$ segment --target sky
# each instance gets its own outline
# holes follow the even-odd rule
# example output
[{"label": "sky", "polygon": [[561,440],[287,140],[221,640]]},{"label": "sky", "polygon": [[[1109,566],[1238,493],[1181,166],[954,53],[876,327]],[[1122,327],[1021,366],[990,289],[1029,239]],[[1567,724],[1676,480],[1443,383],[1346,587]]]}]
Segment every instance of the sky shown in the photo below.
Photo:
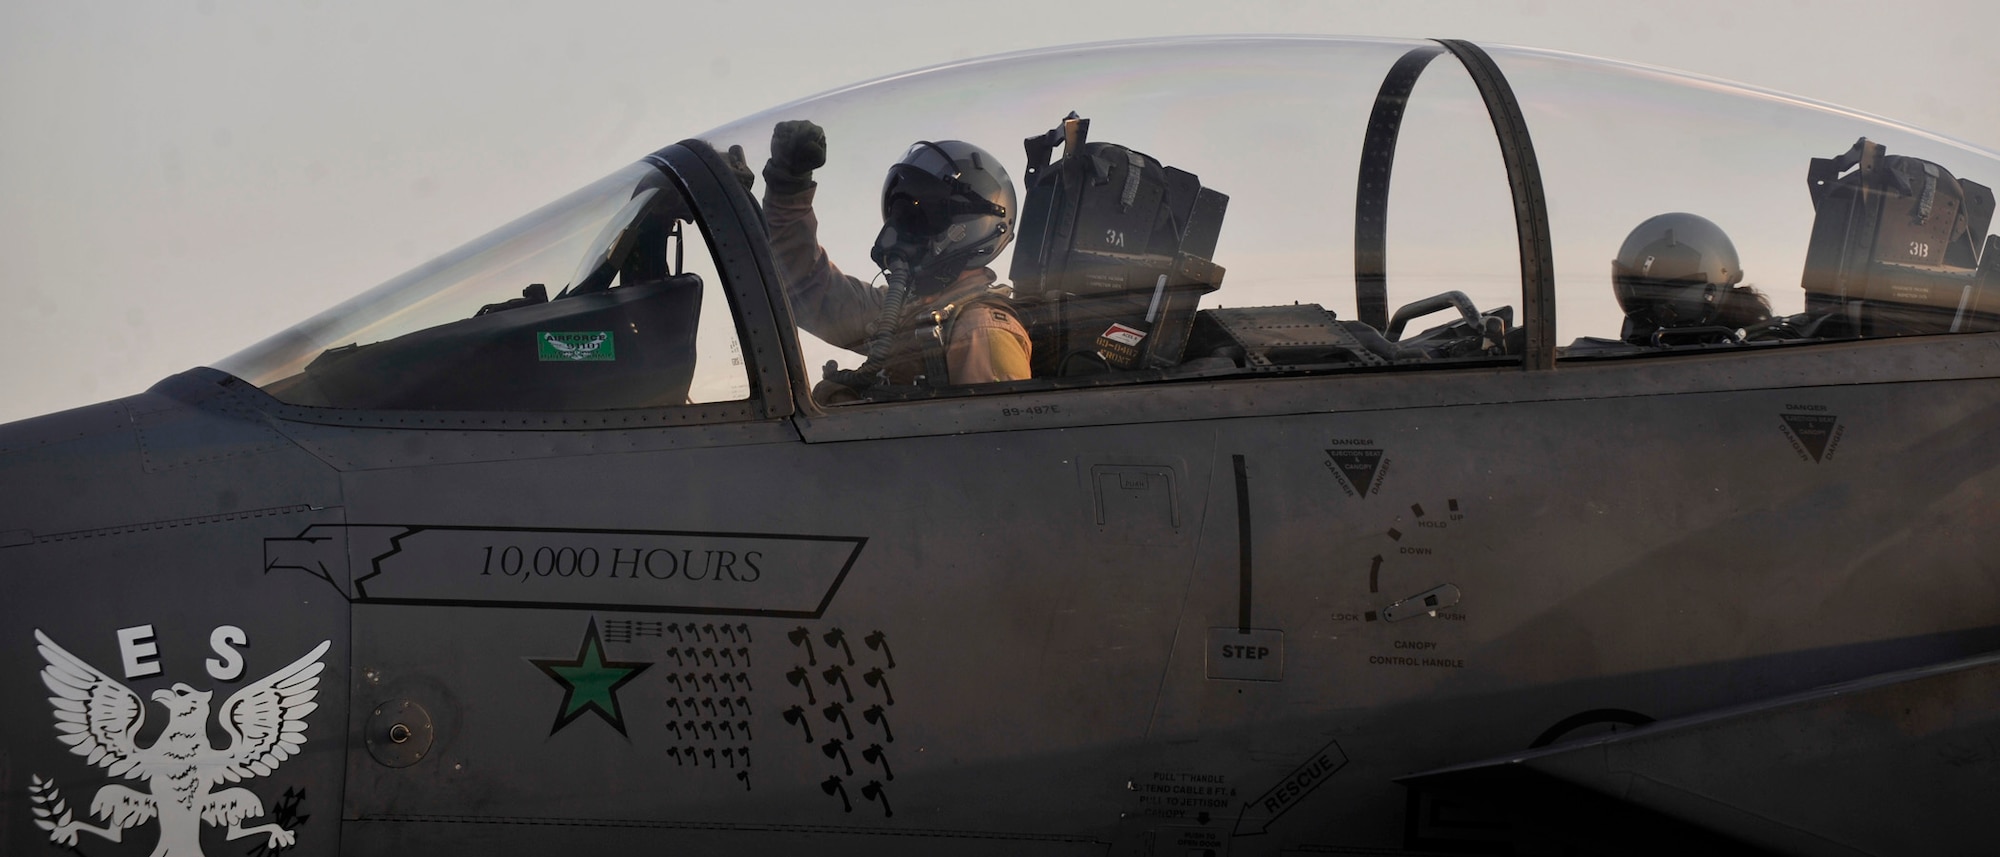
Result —
[{"label": "sky", "polygon": [[666,145],[757,111],[847,83],[984,54],[1083,42],[1208,33],[1302,33],[1449,38],[1556,49],[1693,71],[1880,114],[1990,149],[2000,149],[2000,116],[1987,95],[2000,77],[2000,5],[1987,2],[1742,2],[1639,3],[1490,0],[1467,2],[1022,2],[991,4],[866,0],[844,3],[591,0],[514,8],[474,2],[238,2],[231,0],[98,4],[21,0],[0,5],[0,298],[0,423],[140,392],[163,377],[218,360]]}]

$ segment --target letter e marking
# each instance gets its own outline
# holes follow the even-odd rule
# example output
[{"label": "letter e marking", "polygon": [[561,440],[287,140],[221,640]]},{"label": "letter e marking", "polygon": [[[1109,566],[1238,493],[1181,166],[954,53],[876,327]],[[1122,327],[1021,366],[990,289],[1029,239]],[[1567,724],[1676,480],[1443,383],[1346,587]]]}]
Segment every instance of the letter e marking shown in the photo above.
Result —
[{"label": "letter e marking", "polygon": [[158,661],[158,650],[153,627],[149,624],[119,629],[116,633],[119,643],[125,678],[130,680],[161,674],[162,668]]}]

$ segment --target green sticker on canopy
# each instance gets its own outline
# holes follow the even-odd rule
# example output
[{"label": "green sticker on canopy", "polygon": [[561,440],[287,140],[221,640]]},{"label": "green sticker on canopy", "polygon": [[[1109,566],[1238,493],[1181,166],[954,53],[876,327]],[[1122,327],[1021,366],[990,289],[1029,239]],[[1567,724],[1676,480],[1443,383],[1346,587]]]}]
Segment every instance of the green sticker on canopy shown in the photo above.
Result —
[{"label": "green sticker on canopy", "polygon": [[581,332],[544,332],[537,332],[538,356],[541,361],[615,361],[615,343],[611,332],[605,331]]}]

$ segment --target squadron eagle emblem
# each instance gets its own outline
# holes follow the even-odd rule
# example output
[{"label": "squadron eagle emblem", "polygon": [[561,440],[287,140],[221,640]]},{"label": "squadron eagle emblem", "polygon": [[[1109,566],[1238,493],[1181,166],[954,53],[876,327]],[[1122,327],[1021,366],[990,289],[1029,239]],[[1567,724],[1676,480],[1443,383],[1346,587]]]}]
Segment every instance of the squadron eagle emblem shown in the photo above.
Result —
[{"label": "squadron eagle emblem", "polygon": [[143,781],[145,792],[115,783],[100,787],[90,804],[91,815],[109,822],[100,827],[78,822],[51,780],[36,777],[30,788],[37,826],[49,832],[52,843],[72,848],[83,831],[120,843],[124,831],[158,818],[161,836],[152,857],[199,857],[201,825],[227,825],[228,840],[267,833],[267,849],[293,846],[296,834],[273,822],[245,829],[241,822],[266,814],[261,800],[247,788],[213,790],[215,786],[266,775],[301,749],[323,663],[330,641],[324,641],[300,659],[232,694],[220,707],[219,722],[232,739],[228,748],[212,748],[207,735],[212,691],[200,691],[180,682],[149,696],[167,708],[169,720],[157,739],[145,749],[135,744],[144,724],[146,705],[135,692],[65,650],[37,628],[38,650],[47,663],[40,675],[50,691],[59,740],[113,777]]}]

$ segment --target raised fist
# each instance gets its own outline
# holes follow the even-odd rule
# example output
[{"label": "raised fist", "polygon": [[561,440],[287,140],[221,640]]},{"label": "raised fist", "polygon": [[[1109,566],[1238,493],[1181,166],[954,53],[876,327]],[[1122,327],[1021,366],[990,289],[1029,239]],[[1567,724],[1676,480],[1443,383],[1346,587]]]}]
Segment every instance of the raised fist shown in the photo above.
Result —
[{"label": "raised fist", "polygon": [[770,168],[801,180],[810,178],[811,172],[825,164],[827,147],[825,131],[811,120],[786,120],[774,126],[771,142]]}]

